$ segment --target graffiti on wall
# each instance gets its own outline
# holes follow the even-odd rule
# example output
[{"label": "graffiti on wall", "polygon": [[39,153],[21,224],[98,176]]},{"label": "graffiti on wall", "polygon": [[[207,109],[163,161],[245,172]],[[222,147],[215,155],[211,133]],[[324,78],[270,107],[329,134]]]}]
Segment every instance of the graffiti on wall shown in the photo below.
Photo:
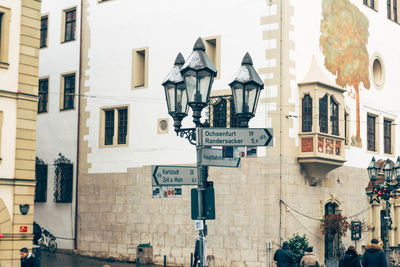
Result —
[{"label": "graffiti on wall", "polygon": [[361,83],[365,89],[370,89],[369,66],[369,57],[366,45],[367,45],[369,34],[369,22],[365,15],[354,5],[348,0],[322,0],[322,18],[320,28],[321,32],[320,41],[320,45],[322,52],[325,57],[324,63],[327,70],[336,76],[336,84],[344,88],[348,88],[351,96],[356,98],[356,135],[351,137],[351,145],[361,147],[362,143],[360,135],[360,98],[359,94]]}]

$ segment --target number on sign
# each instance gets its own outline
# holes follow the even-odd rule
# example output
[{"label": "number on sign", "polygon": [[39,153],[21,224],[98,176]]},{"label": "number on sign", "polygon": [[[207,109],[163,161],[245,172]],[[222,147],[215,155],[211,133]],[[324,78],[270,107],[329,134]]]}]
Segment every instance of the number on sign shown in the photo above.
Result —
[{"label": "number on sign", "polygon": [[194,175],[194,172],[191,168],[190,173],[190,175]]}]

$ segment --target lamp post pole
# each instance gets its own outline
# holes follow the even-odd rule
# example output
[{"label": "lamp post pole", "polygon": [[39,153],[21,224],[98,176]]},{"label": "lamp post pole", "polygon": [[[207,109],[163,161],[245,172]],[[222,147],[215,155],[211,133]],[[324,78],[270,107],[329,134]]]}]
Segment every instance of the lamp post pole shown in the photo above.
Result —
[{"label": "lamp post pole", "polygon": [[[207,123],[201,123],[201,112],[209,103],[209,97],[214,78],[217,74],[217,70],[205,52],[205,48],[203,40],[199,38],[194,45],[192,54],[189,57],[186,62],[180,52],[175,61],[174,66],[163,83],[167,102],[168,112],[174,119],[174,129],[178,136],[188,139],[191,144],[196,145],[198,187],[197,188],[197,199],[198,203],[197,220],[202,221],[202,225],[199,229],[198,242],[199,240],[199,267],[207,266],[205,251],[205,238],[207,235],[207,228],[206,221],[209,217],[205,211],[205,196],[207,188],[208,166],[202,163],[203,146],[197,141],[201,138],[200,133],[201,128],[206,128],[211,126]],[[254,117],[260,93],[263,88],[263,82],[254,68],[250,55],[247,52],[242,61],[242,64],[234,81],[230,84],[234,102],[234,114],[240,119],[240,127],[248,127],[249,120]],[[192,115],[195,128],[191,128],[181,129],[181,122],[187,115],[189,105],[192,109],[193,113]]]}]

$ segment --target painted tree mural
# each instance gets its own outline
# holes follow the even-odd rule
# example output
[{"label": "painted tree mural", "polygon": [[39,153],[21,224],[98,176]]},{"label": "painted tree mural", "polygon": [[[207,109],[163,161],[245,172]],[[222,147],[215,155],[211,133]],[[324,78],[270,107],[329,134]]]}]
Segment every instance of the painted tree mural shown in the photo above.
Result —
[{"label": "painted tree mural", "polygon": [[369,70],[369,57],[366,46],[368,41],[369,33],[369,23],[365,15],[354,5],[348,0],[322,0],[322,12],[320,46],[325,57],[325,66],[332,74],[336,75],[336,84],[342,87],[351,87],[349,92],[353,97],[355,94],[356,104],[356,136],[352,136],[352,145],[358,146],[362,146],[360,135],[360,101],[359,97],[360,85],[361,81],[366,89],[370,89]]}]

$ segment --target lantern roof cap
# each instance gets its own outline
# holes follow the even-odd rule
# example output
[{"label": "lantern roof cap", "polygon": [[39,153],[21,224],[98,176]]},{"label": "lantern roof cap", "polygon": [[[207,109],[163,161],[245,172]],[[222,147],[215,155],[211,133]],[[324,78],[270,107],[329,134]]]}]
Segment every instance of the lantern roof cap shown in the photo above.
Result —
[{"label": "lantern roof cap", "polygon": [[185,63],[182,67],[182,73],[183,73],[190,69],[197,71],[205,69],[207,69],[214,73],[214,76],[216,76],[217,70],[216,68],[208,56],[205,52],[205,48],[203,40],[199,37],[196,42],[193,48],[193,52],[191,54],[187,59]]},{"label": "lantern roof cap", "polygon": [[254,68],[252,59],[249,53],[247,51],[244,57],[243,56],[242,64],[239,69],[234,79],[230,84],[231,85],[236,82],[243,83],[248,83],[252,82],[257,84],[263,89],[264,84],[260,77]]},{"label": "lantern roof cap", "polygon": [[162,85],[164,86],[165,84],[169,82],[172,83],[177,83],[184,82],[184,80],[182,76],[180,71],[185,61],[181,53],[180,52],[177,56],[173,67],[167,76]]}]

